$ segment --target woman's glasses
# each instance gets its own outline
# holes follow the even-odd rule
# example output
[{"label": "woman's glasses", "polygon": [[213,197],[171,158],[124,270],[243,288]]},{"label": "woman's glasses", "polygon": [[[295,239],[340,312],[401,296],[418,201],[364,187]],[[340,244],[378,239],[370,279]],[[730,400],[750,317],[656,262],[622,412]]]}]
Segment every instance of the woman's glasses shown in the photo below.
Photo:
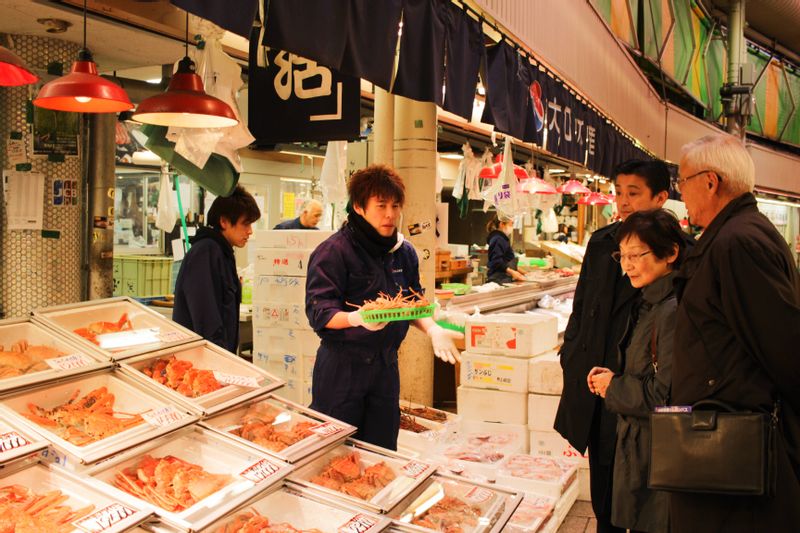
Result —
[{"label": "woman's glasses", "polygon": [[617,251],[611,253],[611,257],[617,262],[621,264],[624,260],[634,264],[640,262],[641,258],[653,252],[650,250],[641,253],[631,254],[622,254],[621,252]]}]

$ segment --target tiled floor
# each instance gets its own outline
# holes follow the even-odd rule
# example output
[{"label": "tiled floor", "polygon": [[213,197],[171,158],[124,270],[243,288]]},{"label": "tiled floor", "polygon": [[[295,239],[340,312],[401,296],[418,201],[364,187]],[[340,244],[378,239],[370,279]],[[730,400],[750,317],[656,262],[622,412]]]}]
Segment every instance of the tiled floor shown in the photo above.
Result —
[{"label": "tiled floor", "polygon": [[584,501],[577,501],[573,506],[564,522],[562,524],[557,533],[596,533],[596,523],[590,502]]}]

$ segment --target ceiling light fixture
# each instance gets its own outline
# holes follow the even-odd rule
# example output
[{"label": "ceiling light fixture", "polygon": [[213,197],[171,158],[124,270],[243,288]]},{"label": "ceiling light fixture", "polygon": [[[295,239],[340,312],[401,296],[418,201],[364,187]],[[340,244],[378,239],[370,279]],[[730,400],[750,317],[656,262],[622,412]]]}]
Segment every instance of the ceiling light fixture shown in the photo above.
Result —
[{"label": "ceiling light fixture", "polygon": [[73,64],[70,73],[47,83],[42,87],[33,103],[37,107],[59,111],[90,113],[114,113],[129,110],[134,108],[124,89],[112,82],[105,79],[98,75],[97,66],[94,62],[90,52],[86,46],[86,23],[87,19],[86,0],[84,0],[83,13],[83,48],[79,51],[78,58]]},{"label": "ceiling light fixture", "polygon": [[588,194],[592,191],[577,180],[572,179],[557,188],[557,192],[564,194]]},{"label": "ceiling light fixture", "polygon": [[0,44],[0,86],[20,86],[34,83],[39,80],[38,76],[33,73],[25,64],[22,59],[13,52]]},{"label": "ceiling light fixture", "polygon": [[187,10],[186,16],[185,57],[180,60],[177,70],[170,79],[166,92],[145,99],[138,106],[132,117],[136,121],[148,124],[189,128],[221,128],[235,126],[239,121],[231,107],[223,101],[205,93],[202,79],[196,72],[196,64],[188,57],[188,29],[189,19]]}]

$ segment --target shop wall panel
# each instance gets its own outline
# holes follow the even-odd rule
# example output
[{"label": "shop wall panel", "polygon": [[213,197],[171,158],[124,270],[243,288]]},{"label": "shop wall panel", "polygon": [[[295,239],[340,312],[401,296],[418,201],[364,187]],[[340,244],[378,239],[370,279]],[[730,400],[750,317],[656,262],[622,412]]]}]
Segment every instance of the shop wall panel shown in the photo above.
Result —
[{"label": "shop wall panel", "polygon": [[[79,156],[67,156],[63,162],[51,162],[46,155],[32,156],[32,126],[27,122],[26,103],[36,92],[38,86],[4,87],[0,90],[0,161],[3,169],[9,168],[6,146],[6,142],[11,132],[23,132],[28,161],[32,164],[32,172],[44,173],[44,194],[43,229],[58,231],[58,237],[51,233],[46,239],[39,230],[8,231],[4,197],[0,204],[0,312],[6,317],[22,316],[35,308],[79,301],[81,296],[81,195],[83,180]],[[15,34],[13,50],[35,71],[44,72],[49,62],[58,61],[63,63],[65,71],[69,69],[81,45],[53,39]],[[53,205],[53,180],[76,180],[78,196],[76,205]]]}]

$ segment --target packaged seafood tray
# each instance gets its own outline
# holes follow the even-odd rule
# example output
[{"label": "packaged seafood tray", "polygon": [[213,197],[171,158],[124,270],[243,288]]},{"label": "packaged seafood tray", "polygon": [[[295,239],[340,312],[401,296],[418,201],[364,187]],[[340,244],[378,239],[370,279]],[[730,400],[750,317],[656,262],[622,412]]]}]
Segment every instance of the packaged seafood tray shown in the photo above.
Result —
[{"label": "packaged seafood tray", "polygon": [[463,421],[453,427],[454,431],[443,434],[438,443],[433,449],[433,460],[439,462],[441,467],[453,473],[483,481],[495,481],[497,477],[497,467],[503,460],[512,455],[524,452],[527,435],[521,434],[513,425],[501,424],[475,424],[470,421]]},{"label": "packaged seafood tray", "polygon": [[154,511],[163,523],[180,531],[192,532],[200,531],[261,493],[273,484],[280,483],[291,470],[292,466],[273,458],[267,458],[250,447],[243,446],[223,436],[196,425],[157,439],[98,464],[84,472],[113,496],[136,506]]},{"label": "packaged seafood tray", "polygon": [[560,498],[565,491],[577,478],[577,465],[573,460],[540,456],[533,456],[525,454],[515,454],[507,457],[500,463],[497,473],[496,482],[526,492],[532,492],[556,498]]},{"label": "packaged seafood tray", "polygon": [[420,452],[429,450],[436,445],[436,440],[440,432],[447,426],[441,423],[431,421],[427,419],[401,412],[400,427],[398,437],[398,446],[402,446]]},{"label": "packaged seafood tray", "polygon": [[30,456],[40,452],[49,446],[49,442],[32,432],[20,428],[15,425],[0,418],[0,467],[4,467],[13,462]]},{"label": "packaged seafood tray", "polygon": [[432,464],[402,456],[394,452],[349,438],[345,443],[311,457],[305,462],[298,466],[289,478],[292,483],[337,498],[343,499],[364,509],[385,514],[436,471],[436,467]]},{"label": "packaged seafood tray", "polygon": [[227,436],[242,444],[253,447],[262,453],[290,463],[295,463],[332,445],[355,433],[355,427],[284,399],[270,394],[229,409],[203,421],[202,426]]},{"label": "packaged seafood tray", "polygon": [[544,496],[532,494],[525,494],[522,501],[503,529],[503,533],[539,533],[543,531],[548,521],[554,512],[556,504],[556,499]]},{"label": "packaged seafood tray", "polygon": [[68,468],[78,469],[141,443],[194,422],[197,418],[171,405],[163,398],[130,379],[111,370],[104,370],[19,392],[0,400],[0,416],[45,439],[65,455],[59,458],[59,463]]},{"label": "packaged seafood tray", "polygon": [[398,504],[389,514],[393,521],[392,531],[407,532],[422,532],[437,531],[446,532],[459,531],[465,533],[493,533],[501,531],[522,500],[522,495],[509,489],[475,482],[444,474],[438,473],[425,480],[421,487]]},{"label": "packaged seafood tray", "polygon": [[136,506],[118,500],[88,481],[63,470],[36,463],[3,472],[0,482],[0,516],[3,522],[11,521],[18,531],[115,533],[128,530],[147,519],[151,513]]},{"label": "packaged seafood tray", "polygon": [[283,380],[248,362],[208,341],[201,340],[127,359],[119,364],[123,372],[149,387],[153,387],[177,404],[184,406],[194,413],[204,416],[216,413],[278,388],[284,384]]},{"label": "packaged seafood tray", "polygon": [[95,348],[82,346],[33,322],[29,317],[0,321],[0,394],[4,394],[42,383],[72,375],[110,366],[105,357]]},{"label": "packaged seafood tray", "polygon": [[176,346],[191,341],[200,340],[200,336],[188,329],[165,318],[162,314],[127,297],[117,297],[52,307],[33,311],[33,319],[75,340],[82,346],[98,350],[107,359],[117,361],[152,351]]},{"label": "packaged seafood tray", "polygon": [[274,487],[203,530],[204,533],[216,533],[222,531],[226,533],[245,533],[259,531],[303,532],[334,533],[356,532],[361,533],[377,533],[386,529],[392,523],[384,516],[366,512],[341,501],[323,497],[316,493],[284,485]]}]

